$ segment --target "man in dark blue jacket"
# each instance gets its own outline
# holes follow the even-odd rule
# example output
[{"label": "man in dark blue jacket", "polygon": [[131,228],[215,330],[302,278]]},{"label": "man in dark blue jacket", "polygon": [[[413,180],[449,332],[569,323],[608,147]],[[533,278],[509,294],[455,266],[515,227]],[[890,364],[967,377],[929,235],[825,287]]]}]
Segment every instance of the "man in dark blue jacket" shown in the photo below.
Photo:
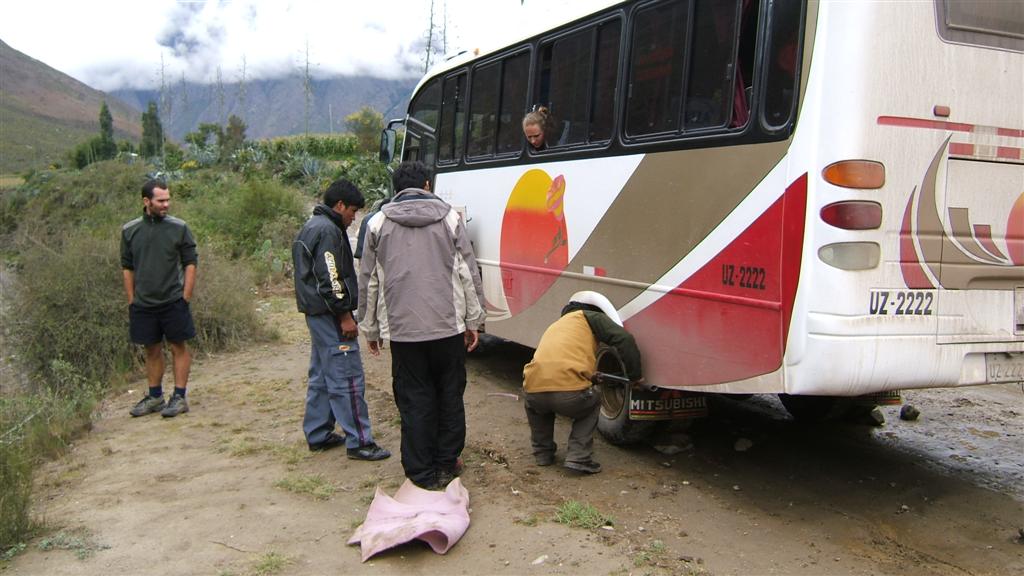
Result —
[{"label": "man in dark blue jacket", "polygon": [[[390,456],[390,452],[376,445],[372,437],[367,405],[364,398],[365,381],[358,343],[358,328],[352,313],[358,305],[357,281],[349,239],[346,230],[365,201],[362,195],[352,183],[343,179],[332,183],[324,193],[323,202],[315,207],[311,218],[305,223],[293,245],[295,291],[298,310],[305,315],[311,338],[311,357],[308,375],[308,387],[303,428],[310,450],[319,451],[346,444],[348,458],[362,460],[380,460]],[[336,422],[341,424],[345,437],[334,432]]]}]

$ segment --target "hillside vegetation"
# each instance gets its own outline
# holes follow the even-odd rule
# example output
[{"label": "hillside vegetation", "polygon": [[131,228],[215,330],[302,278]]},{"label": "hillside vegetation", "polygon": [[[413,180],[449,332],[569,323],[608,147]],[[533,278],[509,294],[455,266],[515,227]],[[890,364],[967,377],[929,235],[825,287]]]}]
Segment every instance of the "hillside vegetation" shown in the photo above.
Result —
[{"label": "hillside vegetation", "polygon": [[199,244],[199,278],[191,306],[198,334],[191,347],[200,354],[228,349],[275,337],[258,319],[253,294],[291,280],[290,244],[313,204],[330,182],[341,176],[355,181],[371,202],[388,187],[385,168],[360,150],[353,135],[305,137],[243,143],[239,148],[226,148],[224,143],[198,141],[180,153],[173,170],[167,170],[167,158],[155,157],[146,163],[130,155],[92,163],[82,169],[36,170],[18,187],[0,191],[0,242],[7,280],[0,303],[0,329],[12,347],[2,355],[15,358],[28,385],[0,388],[0,517],[0,561],[24,547],[25,538],[42,527],[30,517],[33,470],[42,459],[62,452],[76,433],[88,425],[94,402],[118,388],[141,368],[141,349],[127,342],[128,318],[120,271],[119,242],[121,225],[141,213],[140,187],[160,169],[171,190],[171,213],[188,221]]}]

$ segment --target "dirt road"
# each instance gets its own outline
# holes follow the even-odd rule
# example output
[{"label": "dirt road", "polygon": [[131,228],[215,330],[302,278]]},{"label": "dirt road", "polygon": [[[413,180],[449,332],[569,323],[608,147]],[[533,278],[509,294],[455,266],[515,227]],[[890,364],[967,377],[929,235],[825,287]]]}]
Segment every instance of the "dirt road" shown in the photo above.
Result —
[{"label": "dirt road", "polygon": [[[46,465],[40,474],[37,514],[52,528],[6,567],[7,574],[86,575],[129,574],[712,574],[1024,574],[1024,544],[1017,539],[1024,522],[1024,398],[1019,385],[906,393],[924,414],[918,422],[900,422],[895,408],[884,409],[889,422],[881,429],[832,424],[810,428],[794,425],[775,401],[757,396],[746,402],[714,402],[714,416],[692,427],[675,443],[685,450],[669,457],[645,446],[624,450],[597,440],[597,456],[606,471],[591,478],[532,465],[518,379],[529,351],[503,344],[470,361],[466,401],[469,431],[464,482],[470,492],[472,524],[463,539],[444,557],[413,543],[360,563],[358,549],[344,543],[363,517],[377,485],[392,493],[401,482],[398,417],[390,392],[389,357],[366,357],[371,412],[378,441],[397,455],[379,463],[351,462],[340,452],[308,453],[300,429],[308,345],[304,325],[287,298],[266,302],[263,313],[283,332],[280,342],[198,361],[190,389],[191,412],[175,419],[129,418],[126,412],[144,387],[108,401],[94,427],[65,458]],[[607,528],[573,529],[552,521],[558,505],[570,499],[588,502],[615,521]],[[560,420],[558,434],[563,439],[568,429]]]}]

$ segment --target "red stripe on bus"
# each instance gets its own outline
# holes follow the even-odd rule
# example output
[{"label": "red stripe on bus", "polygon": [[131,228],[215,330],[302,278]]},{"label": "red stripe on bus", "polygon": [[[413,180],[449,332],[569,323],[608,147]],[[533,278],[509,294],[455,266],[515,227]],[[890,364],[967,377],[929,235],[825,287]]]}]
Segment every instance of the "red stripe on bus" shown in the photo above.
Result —
[{"label": "red stripe on bus", "polygon": [[805,220],[807,177],[806,173],[792,184],[785,193],[720,252],[690,277],[657,301],[624,322],[644,351],[645,373],[651,380],[670,386],[700,386],[740,380],[773,372],[781,366],[799,277]]},{"label": "red stripe on bus", "polygon": [[889,116],[879,116],[876,121],[880,125],[889,125],[907,127],[935,129],[947,130],[965,132],[974,132],[975,125],[968,124],[917,118]]},{"label": "red stripe on bus", "polygon": [[975,236],[981,246],[992,255],[1003,260],[1007,259],[1006,257],[995,244],[992,238],[991,231],[991,225],[975,224],[973,227]]},{"label": "red stripe on bus", "polygon": [[1001,158],[1019,160],[1024,158],[1022,155],[1022,149],[1013,147],[998,146],[997,148],[996,157]]},{"label": "red stripe on bus", "polygon": [[950,143],[949,148],[949,153],[952,155],[969,156],[973,156],[975,152],[975,147],[973,144],[957,143]]},{"label": "red stripe on bus", "polygon": [[783,331],[783,352],[786,348],[801,265],[801,257],[804,240],[804,223],[806,210],[808,177],[806,173],[786,188],[783,227],[783,246],[781,268],[781,277],[782,281],[781,292],[783,311],[782,327]]},{"label": "red stripe on bus", "polygon": [[1024,138],[1024,130],[1016,129],[1001,128],[997,128],[997,135],[1002,136],[1014,137],[1019,138]]},{"label": "red stripe on bus", "polygon": [[913,232],[911,224],[913,199],[915,194],[911,192],[903,217],[899,240],[900,265],[905,284],[908,288],[921,289],[933,289],[933,285],[924,271],[914,242]]}]

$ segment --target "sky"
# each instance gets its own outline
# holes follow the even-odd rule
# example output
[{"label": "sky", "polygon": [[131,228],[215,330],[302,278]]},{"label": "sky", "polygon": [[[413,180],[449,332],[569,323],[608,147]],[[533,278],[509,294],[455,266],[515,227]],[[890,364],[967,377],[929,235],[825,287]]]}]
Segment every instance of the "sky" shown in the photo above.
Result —
[{"label": "sky", "polygon": [[[311,74],[318,78],[342,75],[368,75],[387,78],[410,78],[422,75],[431,0],[227,0],[215,1],[157,0],[8,0],[0,4],[0,38],[10,46],[97,89],[107,91],[123,88],[154,88],[160,86],[162,66],[164,82],[171,84],[181,81],[214,83],[219,69],[224,83],[247,79],[276,78],[300,71],[308,61]],[[447,18],[448,53],[486,47],[589,12],[609,3],[605,0],[434,0],[435,26]]]}]

